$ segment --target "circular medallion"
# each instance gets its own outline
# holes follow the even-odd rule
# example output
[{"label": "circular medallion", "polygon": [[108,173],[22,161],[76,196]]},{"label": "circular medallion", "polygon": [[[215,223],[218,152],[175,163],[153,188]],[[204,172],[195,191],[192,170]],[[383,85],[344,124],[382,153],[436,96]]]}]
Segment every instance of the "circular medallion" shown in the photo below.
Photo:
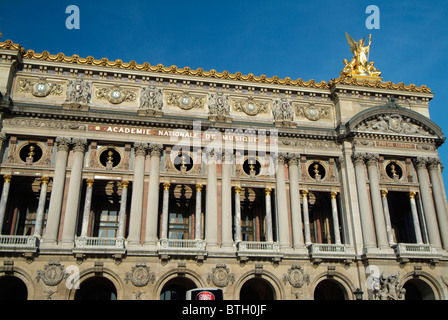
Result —
[{"label": "circular medallion", "polygon": [[45,82],[39,81],[41,82],[37,82],[33,87],[33,91],[32,92],[34,96],[36,96],[43,97],[48,95],[50,90],[50,86]]},{"label": "circular medallion", "polygon": [[184,95],[179,98],[178,107],[182,109],[187,110],[192,109],[194,105],[193,106],[193,101],[191,97],[187,95]]},{"label": "circular medallion", "polygon": [[320,114],[318,109],[313,106],[309,106],[306,111],[305,114],[306,117],[310,120],[315,121],[320,119]]},{"label": "circular medallion", "polygon": [[109,91],[109,98],[108,100],[112,103],[117,104],[122,102],[123,100],[123,95],[121,91],[116,89],[113,89]]},{"label": "circular medallion", "polygon": [[258,109],[254,102],[247,102],[244,107],[244,112],[248,115],[254,116],[254,115],[258,114]]},{"label": "circular medallion", "polygon": [[188,106],[191,102],[190,98],[188,97],[183,97],[181,98],[181,102],[184,106]]}]

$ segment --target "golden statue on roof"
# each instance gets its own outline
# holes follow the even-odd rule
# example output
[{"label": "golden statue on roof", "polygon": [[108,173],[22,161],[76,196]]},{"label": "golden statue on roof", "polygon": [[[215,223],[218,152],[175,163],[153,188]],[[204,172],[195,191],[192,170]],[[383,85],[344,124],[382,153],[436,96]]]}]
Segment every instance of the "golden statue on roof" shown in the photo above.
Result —
[{"label": "golden statue on roof", "polygon": [[361,39],[357,42],[346,32],[347,41],[350,47],[350,50],[354,55],[350,62],[346,59],[343,60],[344,66],[343,70],[341,71],[341,75],[345,77],[357,77],[359,78],[372,77],[380,79],[381,72],[374,67],[374,61],[369,62],[369,53],[372,40],[372,34],[369,35],[369,41],[367,45],[365,43],[365,38]]}]

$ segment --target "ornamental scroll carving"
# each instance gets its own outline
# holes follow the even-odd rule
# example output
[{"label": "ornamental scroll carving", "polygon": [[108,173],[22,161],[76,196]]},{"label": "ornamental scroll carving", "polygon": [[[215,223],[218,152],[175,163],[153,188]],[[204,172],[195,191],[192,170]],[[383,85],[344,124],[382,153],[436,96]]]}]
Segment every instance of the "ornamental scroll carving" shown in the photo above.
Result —
[{"label": "ornamental scroll carving", "polygon": [[60,96],[63,92],[63,88],[62,84],[48,81],[44,78],[39,78],[38,80],[26,79],[21,79],[19,83],[18,92],[30,93],[36,97],[45,97],[49,95],[56,95]]},{"label": "ornamental scroll carving", "polygon": [[230,281],[231,282],[234,283],[234,274],[230,272],[228,267],[224,264],[219,264],[214,268],[212,269],[212,273],[208,273],[207,276],[207,281],[208,283],[212,282],[215,286],[220,287],[226,287]]},{"label": "ornamental scroll carving", "polygon": [[410,135],[414,135],[418,134],[423,135],[429,135],[429,132],[419,125],[413,123],[411,118],[405,117],[398,114],[383,114],[385,115],[380,115],[373,119],[364,120],[364,121],[357,125],[356,129],[360,131],[374,132],[379,133],[390,133]]},{"label": "ornamental scroll carving", "polygon": [[323,119],[330,119],[330,108],[326,106],[315,105],[314,103],[310,103],[306,105],[300,104],[295,106],[295,115],[300,118],[305,118],[311,121],[317,121]]},{"label": "ornamental scroll carving", "polygon": [[116,85],[112,87],[98,88],[96,90],[95,97],[100,100],[106,100],[113,104],[119,104],[123,102],[135,102],[137,97],[137,91],[129,89],[125,89],[117,85]]},{"label": "ornamental scroll carving", "polygon": [[44,270],[39,270],[38,269],[36,279],[38,283],[41,279],[43,281],[45,285],[52,286],[56,286],[63,280],[66,275],[66,273],[64,270],[64,266],[59,262],[51,262],[44,266]]},{"label": "ornamental scroll carving", "polygon": [[126,273],[125,278],[126,284],[130,280],[132,284],[137,287],[141,287],[146,286],[149,282],[150,280],[153,284],[156,278],[156,277],[154,272],[150,272],[150,266],[149,268],[146,264],[142,264],[136,263],[131,269],[131,271]]},{"label": "ornamental scroll carving", "polygon": [[204,106],[205,101],[205,97],[191,94],[190,92],[186,91],[180,94],[178,93],[169,93],[167,97],[167,104],[172,106],[176,106],[181,109],[186,110],[188,110],[196,108],[203,108]]},{"label": "ornamental scroll carving", "polygon": [[233,103],[233,109],[234,111],[243,112],[250,116],[255,116],[261,113],[265,113],[269,110],[269,106],[268,102],[257,101],[252,97],[248,97],[247,99],[241,100],[235,100]]},{"label": "ornamental scroll carving", "polygon": [[293,265],[292,267],[288,269],[288,273],[283,275],[283,282],[286,284],[288,281],[292,287],[296,288],[300,288],[304,285],[310,283],[310,277],[308,274],[304,274],[304,271],[302,267],[297,265]]}]

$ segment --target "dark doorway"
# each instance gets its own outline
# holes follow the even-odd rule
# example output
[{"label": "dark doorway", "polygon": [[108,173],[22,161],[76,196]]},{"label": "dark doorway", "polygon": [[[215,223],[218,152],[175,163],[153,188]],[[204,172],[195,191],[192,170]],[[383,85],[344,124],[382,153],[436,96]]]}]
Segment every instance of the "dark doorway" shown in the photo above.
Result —
[{"label": "dark doorway", "polygon": [[161,292],[160,296],[160,300],[186,300],[186,292],[197,287],[193,281],[189,279],[180,277],[176,277],[176,278],[169,280],[164,286]]},{"label": "dark doorway", "polygon": [[95,276],[85,280],[80,284],[80,288],[76,291],[75,296],[75,300],[117,300],[117,294],[116,289],[111,281],[103,277],[99,276]]},{"label": "dark doorway", "polygon": [[336,281],[328,279],[321,281],[316,287],[316,288],[314,292],[314,300],[346,300],[346,296],[345,291],[341,285]]},{"label": "dark doorway", "polygon": [[275,300],[275,294],[273,289],[269,282],[263,279],[259,278],[255,278],[247,281],[242,287],[240,293],[240,300]]},{"label": "dark doorway", "polygon": [[4,276],[0,278],[0,300],[27,300],[28,294],[27,288],[24,282],[20,279],[14,276]]},{"label": "dark doorway", "polygon": [[435,296],[433,291],[429,285],[425,282],[423,280],[417,279],[411,279],[405,283],[403,287],[406,291],[405,296],[405,300],[435,300]]}]

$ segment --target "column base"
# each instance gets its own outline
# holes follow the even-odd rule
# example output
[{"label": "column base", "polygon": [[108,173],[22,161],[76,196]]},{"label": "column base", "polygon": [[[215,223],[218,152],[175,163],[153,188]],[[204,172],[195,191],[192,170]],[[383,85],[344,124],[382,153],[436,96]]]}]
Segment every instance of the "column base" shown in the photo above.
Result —
[{"label": "column base", "polygon": [[236,246],[232,243],[230,244],[222,244],[220,249],[222,250],[220,251],[229,252],[236,252]]},{"label": "column base", "polygon": [[63,240],[58,244],[57,248],[63,250],[72,250],[75,246],[74,240]]},{"label": "column base", "polygon": [[294,247],[292,250],[293,253],[295,254],[304,255],[308,256],[309,255],[309,251],[305,245],[298,247]]}]

